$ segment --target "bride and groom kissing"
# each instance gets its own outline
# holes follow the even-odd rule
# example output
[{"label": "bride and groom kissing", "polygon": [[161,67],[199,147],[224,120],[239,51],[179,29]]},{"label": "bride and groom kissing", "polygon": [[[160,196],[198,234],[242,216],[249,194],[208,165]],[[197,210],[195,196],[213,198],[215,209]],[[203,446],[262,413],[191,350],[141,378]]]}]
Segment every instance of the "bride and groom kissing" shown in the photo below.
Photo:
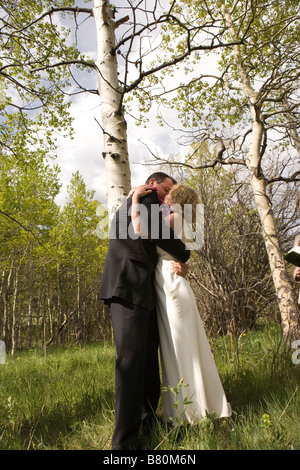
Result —
[{"label": "bride and groom kissing", "polygon": [[[197,423],[207,412],[214,413],[219,417],[231,416],[231,408],[227,401],[201,320],[194,295],[186,276],[190,251],[186,245],[184,206],[195,208],[198,203],[198,196],[195,190],[186,185],[179,183],[165,173],[157,172],[148,177],[145,185],[133,189],[124,204],[116,213],[113,221],[114,233],[110,240],[103,273],[99,297],[110,306],[110,314],[113,326],[116,350],[115,381],[115,427],[112,439],[112,450],[142,450],[138,430],[149,430],[157,418],[155,414],[160,396],[160,379],[158,353],[159,346],[163,386],[176,387],[182,379],[186,386],[179,389],[179,407],[175,410],[172,392],[164,392],[163,403],[163,418],[168,422],[179,413],[191,424]],[[160,206],[162,210],[153,211],[153,206]]]}]

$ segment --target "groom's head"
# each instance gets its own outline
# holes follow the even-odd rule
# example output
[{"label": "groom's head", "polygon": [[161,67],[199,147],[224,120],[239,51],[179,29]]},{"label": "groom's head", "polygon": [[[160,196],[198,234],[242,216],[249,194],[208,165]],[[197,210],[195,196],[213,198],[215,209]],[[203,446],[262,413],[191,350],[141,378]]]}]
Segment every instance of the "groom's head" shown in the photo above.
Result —
[{"label": "groom's head", "polygon": [[173,185],[176,184],[176,180],[168,175],[162,172],[156,172],[149,176],[146,181],[146,184],[156,187],[158,194],[159,197],[163,200],[164,200],[165,196],[169,193]]}]

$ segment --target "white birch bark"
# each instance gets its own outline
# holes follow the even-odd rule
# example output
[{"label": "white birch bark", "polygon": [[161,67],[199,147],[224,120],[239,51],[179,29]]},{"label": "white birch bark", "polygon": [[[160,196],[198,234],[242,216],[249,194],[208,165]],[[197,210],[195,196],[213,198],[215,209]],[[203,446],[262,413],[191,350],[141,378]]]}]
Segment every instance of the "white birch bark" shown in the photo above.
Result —
[{"label": "white birch bark", "polygon": [[98,55],[97,64],[99,81],[98,88],[101,105],[101,123],[104,139],[104,144],[103,155],[105,162],[108,211],[110,215],[119,207],[120,203],[127,195],[130,189],[130,169],[128,155],[126,122],[124,118],[122,103],[122,89],[119,84],[118,78],[116,54],[112,52],[115,46],[115,29],[121,23],[113,21],[113,14],[108,0],[94,0],[93,14],[96,22]]},{"label": "white birch bark", "polygon": [[[242,91],[247,99],[252,116],[252,134],[248,158],[246,163],[249,170],[251,186],[253,190],[256,207],[260,218],[263,236],[267,252],[280,312],[283,337],[287,343],[300,338],[300,331],[299,312],[295,293],[285,267],[284,259],[279,244],[277,232],[274,218],[266,192],[266,183],[260,170],[261,160],[261,147],[263,136],[263,119],[261,109],[257,99],[257,94],[252,87],[247,71],[243,65],[241,54],[240,45],[235,45],[234,49],[236,65],[238,70]],[[223,3],[222,10],[223,14],[228,26],[233,40],[237,42],[237,36],[231,15]]]},{"label": "white birch bark", "polygon": [[11,355],[14,356],[16,345],[16,333],[17,317],[16,319],[17,311],[17,303],[18,289],[19,273],[20,265],[16,268],[14,284],[13,297],[12,313],[11,318],[12,318],[11,331]]}]

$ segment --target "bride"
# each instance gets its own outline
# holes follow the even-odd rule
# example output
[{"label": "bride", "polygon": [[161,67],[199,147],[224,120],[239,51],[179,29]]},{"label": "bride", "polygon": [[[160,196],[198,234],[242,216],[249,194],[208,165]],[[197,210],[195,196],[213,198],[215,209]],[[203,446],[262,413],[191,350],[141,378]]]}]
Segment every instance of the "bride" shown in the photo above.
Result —
[{"label": "bride", "polygon": [[[170,255],[161,249],[157,247],[158,259],[155,274],[155,283],[161,357],[163,387],[169,389],[163,393],[163,415],[166,422],[173,421],[177,418],[182,418],[191,424],[195,424],[209,413],[219,418],[231,416],[231,407],[226,398],[199,313],[194,295],[188,280],[176,274],[172,267],[174,260]],[[184,209],[188,205],[195,209],[198,202],[198,196],[195,190],[184,184],[180,183],[174,185],[164,200],[164,208],[169,208],[165,221],[185,243],[186,237]],[[149,187],[142,186],[135,189],[133,195],[133,207],[138,208],[139,198],[149,193]],[[132,213],[132,221],[135,233],[142,233],[140,222],[137,208]],[[177,388],[178,392],[174,393],[171,389]]]}]

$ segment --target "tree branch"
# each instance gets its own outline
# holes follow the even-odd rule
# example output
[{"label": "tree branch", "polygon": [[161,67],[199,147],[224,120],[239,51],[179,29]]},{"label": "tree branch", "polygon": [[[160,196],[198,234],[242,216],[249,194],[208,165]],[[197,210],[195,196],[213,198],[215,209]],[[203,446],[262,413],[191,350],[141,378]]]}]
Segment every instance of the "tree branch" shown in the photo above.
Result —
[{"label": "tree branch", "polygon": [[[295,182],[300,181],[300,171],[296,171],[292,176],[288,177],[281,176],[267,180],[266,179],[266,184],[268,185],[273,183],[281,181],[289,183],[290,182]],[[299,176],[299,178],[296,177]]]},{"label": "tree branch", "polygon": [[195,170],[211,168],[214,168],[218,163],[222,165],[229,165],[238,164],[246,166],[245,161],[241,159],[231,158],[223,159],[223,154],[226,149],[223,139],[221,137],[215,136],[215,138],[221,143],[221,147],[218,151],[215,159],[210,162],[199,165],[193,165],[186,162],[176,162],[161,158],[156,155],[152,152],[147,144],[144,144],[148,150],[154,158],[155,163],[147,162],[146,165],[154,165],[158,162],[163,165],[179,166],[183,166],[190,169]]},{"label": "tree branch", "polygon": [[0,209],[0,214],[1,214],[8,218],[19,225],[26,231],[31,234],[44,249],[46,249],[46,247],[42,244],[38,238],[33,232],[31,229],[29,229],[23,225],[23,224],[13,217],[5,212],[1,210]]},{"label": "tree branch", "polygon": [[[51,16],[53,13],[57,12],[61,12],[63,11],[77,13],[81,12],[84,13],[89,13],[92,17],[92,9],[87,8],[71,7],[60,7],[58,8],[52,8],[46,12],[41,15],[37,18],[23,27],[19,29],[14,31],[11,35],[17,34],[27,29],[35,24],[40,21],[47,16]],[[14,27],[8,23],[5,24],[9,26]]]},{"label": "tree branch", "polygon": [[96,70],[98,70],[98,69],[95,63],[91,61],[92,62],[82,60],[78,60],[74,59],[75,60],[63,61],[54,64],[50,64],[46,66],[37,68],[34,68],[29,72],[33,73],[38,71],[42,71],[50,68],[54,68],[59,66],[68,65],[83,65],[88,66]]},{"label": "tree branch", "polygon": [[204,50],[212,50],[224,47],[230,47],[236,45],[241,45],[244,41],[233,42],[224,44],[223,43],[215,45],[213,44],[206,46],[200,45],[202,46],[197,46],[191,47],[185,52],[179,56],[174,59],[170,61],[165,62],[147,71],[140,73],[140,76],[125,89],[125,93],[127,93],[134,89],[142,82],[144,78],[161,70],[170,66],[175,65],[180,62],[181,62],[193,52]]}]

